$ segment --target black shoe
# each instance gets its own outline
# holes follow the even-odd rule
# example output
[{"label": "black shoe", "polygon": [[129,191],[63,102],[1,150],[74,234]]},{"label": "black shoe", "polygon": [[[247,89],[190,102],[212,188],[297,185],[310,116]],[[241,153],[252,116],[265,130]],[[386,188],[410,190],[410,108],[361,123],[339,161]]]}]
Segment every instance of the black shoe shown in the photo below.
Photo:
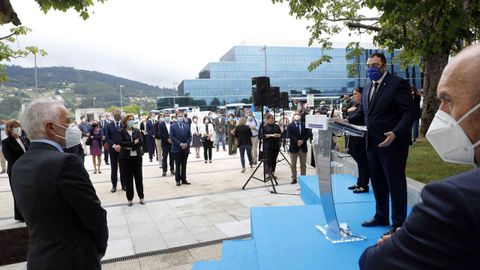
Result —
[{"label": "black shoe", "polygon": [[361,224],[361,226],[365,227],[369,227],[384,226],[388,226],[389,224],[389,222],[384,222],[377,220],[374,217],[373,219],[366,221]]},{"label": "black shoe", "polygon": [[367,188],[359,187],[355,189],[354,188],[353,193],[368,193],[369,191],[369,189]]},{"label": "black shoe", "polygon": [[398,227],[399,228],[401,227],[393,226],[388,230],[388,231],[383,234],[385,236],[390,235],[397,231]]},{"label": "black shoe", "polygon": [[181,183],[180,182],[176,182],[176,186],[181,186]]},{"label": "black shoe", "polygon": [[182,181],[181,184],[186,185],[191,185],[191,183],[187,181]]},{"label": "black shoe", "polygon": [[176,173],[173,171],[171,171],[171,174],[174,175]]},{"label": "black shoe", "polygon": [[150,162],[152,162],[152,158],[150,158]]},{"label": "black shoe", "polygon": [[359,187],[357,184],[353,185],[347,188],[350,190],[354,190],[360,187],[360,185]]},{"label": "black shoe", "polygon": [[162,177],[166,176],[166,172],[163,172],[162,175]]},{"label": "black shoe", "polygon": [[111,164],[107,161],[105,161],[106,166],[107,165],[109,165]]},{"label": "black shoe", "polygon": [[124,186],[122,186],[122,190],[125,191],[126,191],[126,187]]},{"label": "black shoe", "polygon": [[298,183],[297,182],[297,180],[293,180],[289,183],[294,184]]},{"label": "black shoe", "polygon": [[115,193],[116,191],[116,187],[114,187],[111,189],[111,193]]}]

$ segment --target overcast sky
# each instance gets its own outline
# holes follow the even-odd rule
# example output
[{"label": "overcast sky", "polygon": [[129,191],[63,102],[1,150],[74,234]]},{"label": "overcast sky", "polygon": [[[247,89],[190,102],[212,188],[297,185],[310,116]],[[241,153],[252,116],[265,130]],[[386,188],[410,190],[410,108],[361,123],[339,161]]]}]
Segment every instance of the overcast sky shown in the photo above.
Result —
[{"label": "overcast sky", "polygon": [[[65,66],[102,72],[159,86],[172,87],[173,83],[197,77],[200,70],[209,62],[218,61],[221,56],[232,47],[246,40],[275,41],[279,40],[298,41],[306,46],[310,35],[306,29],[308,22],[297,20],[289,15],[288,4],[274,4],[269,0],[180,0],[170,1],[148,0],[109,0],[92,8],[93,13],[87,21],[83,21],[75,12],[71,11],[66,13],[51,11],[46,15],[42,13],[34,0],[11,0],[12,4],[23,24],[32,29],[31,33],[19,39],[19,46],[35,45],[47,51],[49,56],[38,59],[38,66]],[[12,63],[23,66],[33,66],[33,56],[25,59],[17,60]],[[345,34],[333,40],[340,41],[348,41]],[[368,37],[362,37],[354,41],[369,41]],[[7,27],[2,27],[2,35]]]}]

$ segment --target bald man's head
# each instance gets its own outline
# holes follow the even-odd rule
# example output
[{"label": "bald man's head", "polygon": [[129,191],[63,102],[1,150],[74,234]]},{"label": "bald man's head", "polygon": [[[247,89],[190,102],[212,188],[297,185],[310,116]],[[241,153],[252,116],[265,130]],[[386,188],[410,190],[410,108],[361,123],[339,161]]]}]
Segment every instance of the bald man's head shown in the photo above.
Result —
[{"label": "bald man's head", "polygon": [[[446,66],[443,72],[437,90],[437,95],[441,102],[439,109],[449,114],[457,121],[476,105],[480,103],[480,44],[469,46],[461,52]],[[477,109],[461,122],[460,125],[473,144],[480,140],[480,109]],[[480,162],[480,147],[476,147],[475,153],[477,164]]]}]

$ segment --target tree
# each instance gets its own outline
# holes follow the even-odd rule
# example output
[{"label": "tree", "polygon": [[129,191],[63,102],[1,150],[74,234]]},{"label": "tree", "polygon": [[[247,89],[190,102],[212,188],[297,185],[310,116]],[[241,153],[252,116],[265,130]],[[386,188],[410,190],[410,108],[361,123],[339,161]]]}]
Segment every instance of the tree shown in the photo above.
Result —
[{"label": "tree", "polygon": [[[448,61],[449,56],[458,52],[464,47],[480,39],[480,2],[476,0],[428,0],[420,1],[398,0],[315,0],[271,0],[275,2],[288,2],[290,7],[290,14],[300,18],[304,18],[313,22],[308,28],[311,34],[309,45],[318,42],[325,53],[321,58],[311,63],[308,69],[312,70],[324,62],[328,62],[331,58],[328,54],[328,49],[333,48],[330,38],[346,28],[353,32],[374,34],[374,44],[391,51],[398,48],[403,50],[398,56],[399,63],[403,66],[410,64],[421,64],[424,70],[424,103],[422,117],[422,133],[425,134],[438,108],[439,103],[436,97],[436,89],[442,72]],[[367,17],[359,13],[362,8],[378,11],[379,17]],[[354,52],[359,50],[359,44],[354,42],[349,45],[349,49]]]},{"label": "tree", "polygon": [[0,113],[3,117],[8,118],[16,117],[21,108],[21,101],[19,98],[15,97],[5,97],[0,103]]},{"label": "tree", "polygon": [[[25,57],[31,54],[38,55],[36,54],[46,55],[45,51],[33,46],[28,46],[24,48],[18,48],[17,37],[21,35],[25,35],[32,30],[22,25],[20,18],[14,10],[9,0],[0,0],[0,25],[3,26],[12,23],[15,27],[9,28],[10,34],[0,37],[0,62],[11,61],[12,59]],[[76,0],[35,0],[39,5],[41,10],[45,13],[52,9],[59,10],[64,12],[72,8],[77,11],[84,20],[88,19],[89,15],[88,7],[93,6],[95,1],[102,3],[107,0],[84,0],[80,1]],[[7,78],[4,65],[0,65],[0,82],[8,80]]]},{"label": "tree", "polygon": [[221,104],[219,99],[216,97],[215,98],[214,97],[210,103],[211,106],[219,106]]},{"label": "tree", "polygon": [[128,105],[123,108],[125,113],[138,115],[139,114],[140,114],[141,107],[139,105],[135,104],[132,104]]}]

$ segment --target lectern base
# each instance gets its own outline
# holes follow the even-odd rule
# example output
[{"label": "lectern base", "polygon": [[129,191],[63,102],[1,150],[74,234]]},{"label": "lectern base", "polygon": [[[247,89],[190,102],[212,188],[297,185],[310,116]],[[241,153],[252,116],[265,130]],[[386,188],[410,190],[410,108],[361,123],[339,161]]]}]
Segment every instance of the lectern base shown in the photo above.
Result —
[{"label": "lectern base", "polygon": [[337,232],[333,230],[329,229],[328,224],[326,225],[315,225],[316,228],[324,235],[327,240],[334,244],[341,243],[353,242],[366,240],[367,238],[363,236],[356,236],[352,235],[347,223],[340,223],[339,225],[340,229],[340,233]]}]

